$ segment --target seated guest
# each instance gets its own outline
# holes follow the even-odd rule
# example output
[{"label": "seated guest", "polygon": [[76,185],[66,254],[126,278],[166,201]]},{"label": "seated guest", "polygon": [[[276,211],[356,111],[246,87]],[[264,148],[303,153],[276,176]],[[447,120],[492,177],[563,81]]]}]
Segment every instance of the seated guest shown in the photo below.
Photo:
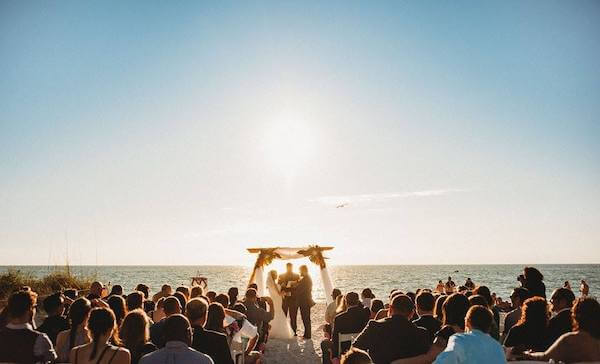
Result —
[{"label": "seated guest", "polygon": [[210,356],[215,363],[222,364],[233,364],[231,353],[227,337],[224,333],[205,329],[204,326],[207,321],[208,303],[202,298],[194,298],[187,303],[186,311],[186,315],[190,322],[193,329],[193,337],[191,347],[198,351]]},{"label": "seated guest", "polygon": [[[226,311],[225,325],[231,326],[235,322],[240,329],[232,336],[230,346],[232,350],[237,348],[242,349],[242,343],[246,338],[248,341],[245,350],[245,362],[252,363],[262,360],[262,353],[254,350],[256,349],[259,337],[257,327],[253,325],[245,318],[246,308],[244,304],[239,302],[234,306],[233,310]],[[242,315],[237,317],[232,316],[234,312]]]},{"label": "seated guest", "polygon": [[508,313],[505,318],[504,324],[503,335],[504,339],[506,339],[506,336],[511,328],[519,321],[521,317],[522,307],[523,303],[529,298],[529,293],[526,288],[518,287],[513,290],[513,291],[510,297],[513,310]]},{"label": "seated guest", "polygon": [[0,328],[0,362],[5,363],[53,363],[57,356],[53,348],[52,343],[46,334],[35,330],[31,324],[36,312],[36,308],[37,294],[31,291],[18,291],[9,297],[6,309],[7,321],[6,327]]},{"label": "seated guest", "polygon": [[186,286],[180,286],[176,288],[176,292],[181,292],[185,297],[187,303],[187,300],[189,300],[190,296],[190,289]]},{"label": "seated guest", "polygon": [[447,297],[442,307],[442,327],[436,334],[435,340],[440,347],[445,348],[448,341],[451,335],[464,332],[465,318],[470,306],[468,299],[464,295],[456,293]]},{"label": "seated guest", "polygon": [[157,350],[156,346],[149,340],[149,320],[145,312],[139,309],[131,311],[125,316],[119,331],[119,336],[123,346],[129,350],[131,357],[131,364],[137,364],[144,355]]},{"label": "seated guest", "polygon": [[165,297],[161,297],[156,303],[156,305],[155,309],[152,313],[151,315],[151,319],[153,322],[157,322],[164,318],[165,317],[164,308],[164,303]]},{"label": "seated guest", "polygon": [[245,297],[245,301],[247,320],[259,329],[260,335],[262,337],[267,334],[264,327],[263,328],[263,323],[267,323],[271,321],[274,317],[274,307],[273,302],[270,297],[266,297],[260,298],[267,302],[269,306],[269,311],[266,310],[258,306],[257,293],[255,289],[249,288],[246,292]]},{"label": "seated guest", "polygon": [[428,331],[430,343],[433,343],[434,335],[440,330],[441,326],[441,322],[433,317],[433,311],[435,302],[434,297],[430,292],[422,291],[416,298],[416,304],[417,314],[420,316],[412,322],[417,326],[424,328]]},{"label": "seated guest", "polygon": [[92,308],[91,303],[88,299],[81,297],[73,302],[70,307],[68,317],[69,319],[70,329],[59,333],[57,337],[56,351],[58,356],[57,362],[62,363],[68,362],[71,349],[77,346],[89,343],[90,339],[87,324],[90,312]]},{"label": "seated guest", "polygon": [[180,302],[177,298],[173,296],[168,296],[164,301],[164,309],[165,317],[159,321],[154,323],[150,328],[150,336],[151,340],[156,346],[160,348],[164,346],[165,344],[164,332],[163,327],[166,323],[166,319],[170,316],[181,313],[181,307]]},{"label": "seated guest", "polygon": [[144,284],[141,283],[136,286],[135,291],[140,292],[143,294],[143,300],[147,300],[149,298],[149,294],[150,290],[148,286]]},{"label": "seated guest", "polygon": [[185,307],[187,303],[187,297],[184,293],[180,291],[176,291],[173,295],[173,297],[177,298],[179,301],[181,309],[181,313],[184,314],[185,314]]},{"label": "seated guest", "polygon": [[342,348],[342,352],[339,352],[339,334],[349,334],[361,332],[369,321],[370,317],[370,311],[366,310],[360,301],[357,293],[353,292],[349,292],[345,296],[347,306],[347,310],[337,315],[334,320],[332,338],[332,354],[334,358],[338,358],[349,348],[351,343],[347,343],[347,345]]},{"label": "seated guest", "polygon": [[91,284],[88,295],[87,294],[86,298],[91,301],[98,299],[100,299],[104,297],[105,290],[105,286],[100,282],[99,281],[95,281]]},{"label": "seated guest", "polygon": [[46,333],[55,346],[57,336],[60,332],[69,329],[68,319],[64,315],[64,308],[65,308],[63,295],[59,292],[58,292],[45,298],[43,302],[44,309],[47,313],[47,317],[38,329],[41,332]]},{"label": "seated guest", "polygon": [[551,344],[564,334],[572,331],[571,309],[574,301],[575,301],[575,297],[572,291],[564,288],[559,288],[553,292],[550,301],[552,311],[555,315],[550,319],[548,327],[549,335],[549,344]]},{"label": "seated guest", "polygon": [[229,303],[229,307],[227,308],[233,309],[233,308],[238,301],[238,299],[239,291],[237,287],[230,287],[228,291]]},{"label": "seated guest", "polygon": [[456,334],[451,336],[445,350],[437,356],[433,364],[439,364],[450,363],[454,364],[465,363],[505,363],[506,361],[504,352],[502,346],[493,338],[489,334],[493,320],[493,314],[490,309],[484,306],[477,305],[471,307],[468,311],[465,321],[466,332]]},{"label": "seated guest", "polygon": [[218,294],[215,298],[215,302],[218,303],[220,303],[223,307],[224,308],[228,308],[229,306],[229,298],[227,295],[223,294]]},{"label": "seated guest", "polygon": [[69,363],[96,364],[104,363],[117,364],[129,364],[131,359],[129,351],[126,349],[111,345],[110,342],[119,343],[115,317],[111,310],[107,308],[95,308],[90,313],[88,322],[88,326],[92,339],[90,343],[71,349]]},{"label": "seated guest", "polygon": [[361,293],[361,302],[364,308],[370,309],[371,300],[375,298],[375,296],[372,292],[370,288],[365,288]]},{"label": "seated guest", "polygon": [[440,321],[444,320],[443,319],[443,305],[448,296],[444,295],[440,295],[436,298],[433,316]]},{"label": "seated guest", "polygon": [[384,304],[382,300],[377,299],[373,299],[371,302],[370,313],[370,319],[374,319],[379,311],[383,310],[384,308]]},{"label": "seated guest", "polygon": [[352,348],[343,355],[341,359],[340,364],[371,364],[373,363],[369,354],[362,350],[354,348]]},{"label": "seated guest", "polygon": [[537,296],[541,297],[546,298],[546,288],[543,282],[544,277],[542,273],[537,269],[533,267],[524,267],[522,278],[520,277],[522,284],[524,288],[528,289],[531,297]]},{"label": "seated guest", "polygon": [[123,297],[119,295],[113,295],[108,298],[107,303],[109,307],[115,315],[116,320],[117,324],[117,327],[120,327],[123,320],[128,310],[127,310],[125,301]]},{"label": "seated guest", "polygon": [[574,323],[574,331],[564,334],[544,352],[526,354],[525,357],[533,360],[563,362],[569,363],[578,362],[600,362],[600,305],[596,299],[583,297],[577,300],[572,310],[572,316]]},{"label": "seated guest", "polygon": [[132,311],[136,309],[143,309],[144,295],[142,292],[138,291],[134,291],[127,296],[126,301],[127,309],[128,311]]},{"label": "seated guest", "polygon": [[425,353],[429,347],[429,341],[427,331],[414,325],[410,320],[414,313],[415,308],[413,303],[407,295],[398,295],[393,298],[389,309],[390,317],[376,321],[371,320],[365,328],[356,339],[352,347],[367,350],[375,363],[389,363],[396,359],[406,358]]},{"label": "seated guest", "polygon": [[208,291],[206,294],[207,299],[208,297],[209,302],[208,302],[209,304],[214,302],[214,300],[217,295],[218,294],[214,291]]},{"label": "seated guest", "polygon": [[490,309],[493,313],[494,321],[490,333],[491,336],[497,340],[499,340],[500,315],[499,311],[495,305],[495,301],[488,287],[486,286],[479,286],[473,290],[473,295],[480,295],[485,298],[487,303],[486,307]]},{"label": "seated guest", "polygon": [[150,316],[155,309],[156,305],[156,303],[150,300],[144,300],[143,305],[143,310],[146,314]]},{"label": "seated guest", "polygon": [[173,292],[171,286],[167,284],[165,284],[161,287],[161,291],[156,293],[152,298],[153,301],[156,302],[161,298],[165,298],[171,296]]},{"label": "seated guest", "polygon": [[325,313],[325,322],[328,324],[332,324],[334,319],[336,315],[336,310],[338,302],[337,301],[337,297],[341,295],[341,291],[339,289],[335,288],[334,288],[331,295],[332,299],[333,299],[331,303],[328,304]]},{"label": "seated guest", "polygon": [[533,297],[525,301],[523,305],[521,318],[517,324],[511,328],[506,338],[504,345],[508,347],[514,347],[513,353],[521,353],[526,350],[543,351],[547,349],[548,345],[548,306],[545,299],[538,297]]},{"label": "seated guest", "polygon": [[119,296],[123,296],[123,287],[120,285],[113,285],[109,294],[109,296],[115,295]]},{"label": "seated guest", "polygon": [[204,295],[203,288],[200,286],[196,285],[192,287],[190,291],[190,299],[193,298],[200,297]]},{"label": "seated guest", "polygon": [[157,350],[142,357],[138,363],[143,364],[188,363],[207,364],[213,364],[213,360],[207,355],[199,352],[194,349],[189,347],[192,342],[191,326],[186,317],[180,314],[174,314],[165,319],[164,330],[164,335],[166,342],[164,348]]}]

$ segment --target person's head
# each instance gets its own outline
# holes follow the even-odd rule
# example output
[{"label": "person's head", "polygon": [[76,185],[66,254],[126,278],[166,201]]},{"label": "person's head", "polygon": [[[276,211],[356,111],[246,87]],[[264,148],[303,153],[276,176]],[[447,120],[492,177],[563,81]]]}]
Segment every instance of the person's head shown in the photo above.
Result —
[{"label": "person's head", "polygon": [[203,296],[204,292],[203,293],[203,289],[201,286],[195,285],[190,289],[190,298],[194,298],[198,297]]},{"label": "person's head", "polygon": [[97,281],[95,281],[91,284],[89,292],[90,294],[91,295],[99,297],[102,297],[102,292],[104,288],[104,286],[101,282]]},{"label": "person's head", "polygon": [[143,303],[143,309],[146,313],[150,313],[154,311],[156,307],[156,303],[154,301],[150,300],[145,300]]},{"label": "person's head", "polygon": [[78,299],[77,298],[78,294],[78,290],[76,289],[66,289],[64,292],[64,296],[69,298],[72,300]]},{"label": "person's head", "polygon": [[227,294],[228,295],[230,304],[233,305],[237,302],[239,293],[239,291],[237,287],[230,287]]},{"label": "person's head", "polygon": [[486,299],[481,295],[472,295],[469,297],[468,298],[470,306],[480,305],[488,307],[488,303]]},{"label": "person's head", "polygon": [[469,281],[470,283],[471,279],[470,276],[469,278],[468,276],[467,281]]},{"label": "person's head", "polygon": [[113,285],[109,294],[109,296],[115,295],[122,296],[123,294],[123,287],[120,285]]},{"label": "person's head", "polygon": [[356,348],[352,348],[340,357],[340,364],[369,364],[373,363],[368,353],[362,350]]},{"label": "person's head", "polygon": [[510,297],[512,304],[513,307],[516,308],[522,306],[525,301],[529,298],[529,290],[523,287],[518,287],[514,289]]},{"label": "person's head", "polygon": [[257,299],[257,293],[256,289],[252,288],[248,288],[245,294],[245,299],[247,303],[251,304],[256,303]]},{"label": "person's head", "polygon": [[127,309],[130,311],[137,309],[143,308],[144,295],[143,293],[138,291],[135,291],[127,295],[126,301]]},{"label": "person's head", "polygon": [[188,298],[189,300],[190,294],[190,289],[186,286],[179,286],[178,288],[177,286],[176,292],[181,292],[185,297],[187,302]]},{"label": "person's head", "polygon": [[223,332],[224,327],[223,327],[225,316],[224,307],[219,303],[214,302],[210,304],[208,308],[207,320],[205,325],[205,329],[219,332]]},{"label": "person's head", "polygon": [[490,309],[485,306],[479,305],[475,305],[470,308],[467,312],[465,319],[465,326],[468,331],[478,330],[485,333],[489,333],[492,326],[493,314]]},{"label": "person's head", "polygon": [[166,284],[164,284],[163,286],[162,284],[161,290],[162,294],[166,296],[170,296],[172,293],[172,287],[170,285]]},{"label": "person's head", "polygon": [[85,327],[89,317],[90,312],[92,308],[91,303],[88,299],[82,297],[75,300],[70,306],[69,310],[68,317],[70,324],[69,344],[69,348],[74,347],[76,334],[79,327]]},{"label": "person's head", "polygon": [[207,319],[208,303],[202,298],[194,298],[187,303],[186,308],[186,315],[190,322],[194,326],[203,326]]},{"label": "person's head", "polygon": [[373,294],[371,289],[370,288],[366,288],[362,290],[361,294],[361,298],[364,299],[371,299],[375,298],[374,294]]},{"label": "person's head", "polygon": [[233,306],[233,310],[245,315],[247,311],[247,310],[246,306],[243,303],[239,302]]},{"label": "person's head", "polygon": [[229,307],[229,298],[227,295],[223,294],[220,294],[216,296],[214,302],[220,303],[223,307]]},{"label": "person's head", "polygon": [[299,268],[300,275],[303,277],[307,276],[308,274],[308,269],[306,265],[301,265]]},{"label": "person's head", "polygon": [[575,331],[583,331],[588,333],[596,339],[600,339],[600,305],[596,299],[589,297],[585,297],[583,298],[579,298],[575,303],[572,309],[572,317]]},{"label": "person's head", "polygon": [[209,303],[212,303],[214,300],[217,294],[215,291],[208,291],[206,294],[207,299],[208,297]]},{"label": "person's head", "polygon": [[523,271],[523,275],[526,282],[529,283],[537,283],[542,282],[544,278],[542,273],[537,269],[533,267],[525,267]]},{"label": "person's head", "polygon": [[442,280],[440,280],[439,279],[438,284],[443,284]]},{"label": "person's head", "polygon": [[125,301],[122,296],[118,295],[112,295],[108,298],[107,303],[108,305],[114,313],[117,324],[119,327],[128,310],[126,308]]},{"label": "person's head", "polygon": [[332,291],[331,297],[335,302],[336,298],[342,294],[341,292],[342,291],[337,288],[334,288]]},{"label": "person's head", "polygon": [[413,301],[406,295],[396,295],[393,299],[390,305],[389,312],[389,316],[398,316],[396,315],[402,316],[409,320],[411,319],[415,311],[415,307]]},{"label": "person's head", "polygon": [[293,264],[291,263],[287,263],[286,266],[286,271],[288,274],[293,272]]},{"label": "person's head", "polygon": [[568,289],[564,288],[560,288],[555,290],[552,294],[550,301],[553,312],[558,312],[564,309],[567,309],[572,307],[574,300],[575,302],[575,297],[572,291]]},{"label": "person's head", "polygon": [[144,284],[141,283],[137,285],[135,291],[137,291],[143,293],[144,297],[144,299],[148,299],[150,291],[148,286]]},{"label": "person's head", "polygon": [[347,307],[353,307],[359,305],[360,303],[359,297],[357,293],[355,292],[350,292],[345,295],[345,296]]},{"label": "person's head", "polygon": [[172,296],[178,299],[180,303],[181,313],[184,314],[185,314],[185,307],[187,303],[187,298],[184,293],[183,293],[180,291],[176,291]]},{"label": "person's head", "polygon": [[128,313],[123,320],[121,327],[120,325],[119,336],[121,341],[125,347],[131,350],[137,349],[149,341],[149,320],[145,312],[139,309],[137,309]]},{"label": "person's head", "polygon": [[473,294],[476,295],[480,295],[484,297],[487,303],[487,307],[492,307],[494,303],[490,290],[487,286],[479,286],[474,289]]},{"label": "person's head", "polygon": [[60,291],[49,296],[44,299],[43,304],[44,309],[48,316],[59,316],[63,314],[64,310],[64,298]]},{"label": "person's head", "polygon": [[14,293],[9,297],[7,307],[8,316],[11,321],[20,324],[30,322],[35,315],[37,303],[37,294],[32,291],[27,291],[21,290]]},{"label": "person's head", "polygon": [[451,276],[448,276],[448,282],[452,281],[452,280]]},{"label": "person's head", "polygon": [[548,305],[545,299],[541,297],[533,297],[525,300],[521,308],[521,317],[518,324],[526,326],[534,330],[534,332],[543,332],[547,326],[549,318]]},{"label": "person's head", "polygon": [[425,291],[421,291],[415,298],[416,303],[417,311],[419,315],[429,314],[433,314],[435,303],[434,295],[429,292]]},{"label": "person's head", "polygon": [[373,299],[371,302],[370,311],[373,316],[377,314],[380,310],[384,309],[384,304],[382,300],[378,299]]},{"label": "person's head", "polygon": [[188,319],[183,315],[179,314],[175,314],[168,317],[165,322],[163,329],[164,335],[166,342],[175,341],[184,342],[187,346],[191,345],[191,339],[192,335],[191,326]]},{"label": "person's head", "polygon": [[273,270],[269,271],[269,274],[272,279],[276,282],[278,277],[278,274],[276,270]]},{"label": "person's head", "polygon": [[468,300],[463,294],[455,293],[447,297],[442,307],[443,315],[442,321],[444,325],[455,325],[461,328],[464,328],[466,314],[469,309],[470,305]]},{"label": "person's head", "polygon": [[170,296],[164,299],[163,309],[166,316],[172,316],[170,315],[180,314],[182,311],[182,309],[180,301],[177,297],[173,296]]},{"label": "person's head", "polygon": [[109,338],[116,344],[120,343],[119,338],[115,335],[118,331],[114,314],[109,308],[95,308],[91,310],[87,326],[92,340],[92,349],[90,359],[91,360],[96,356],[98,345],[107,342]]},{"label": "person's head", "polygon": [[436,298],[434,311],[433,313],[434,317],[441,321],[443,320],[443,305],[448,296],[444,295],[440,295]]}]

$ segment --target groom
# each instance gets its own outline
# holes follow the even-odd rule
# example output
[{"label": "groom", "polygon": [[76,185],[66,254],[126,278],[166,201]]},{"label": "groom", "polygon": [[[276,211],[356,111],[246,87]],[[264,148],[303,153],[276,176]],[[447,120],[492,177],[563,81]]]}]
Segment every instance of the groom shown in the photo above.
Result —
[{"label": "groom", "polygon": [[[311,307],[315,304],[312,298],[312,281],[308,273],[307,265],[302,265],[299,269],[301,277],[299,281],[294,287],[294,292],[296,299],[297,309],[299,308],[304,328],[304,333],[303,337],[306,339],[311,339],[311,322],[310,313]],[[290,312],[291,319],[294,332],[296,331],[296,323],[297,311]]]}]

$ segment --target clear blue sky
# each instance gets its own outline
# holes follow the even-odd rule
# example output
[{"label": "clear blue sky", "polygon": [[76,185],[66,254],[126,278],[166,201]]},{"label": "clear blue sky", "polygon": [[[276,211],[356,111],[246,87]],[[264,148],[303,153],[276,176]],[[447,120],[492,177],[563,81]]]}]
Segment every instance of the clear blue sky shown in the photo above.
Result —
[{"label": "clear blue sky", "polygon": [[71,264],[247,264],[252,260],[243,249],[249,246],[313,242],[334,244],[334,263],[600,263],[600,5],[599,1],[302,2],[1,1],[0,12],[0,264],[63,264],[67,247]]}]

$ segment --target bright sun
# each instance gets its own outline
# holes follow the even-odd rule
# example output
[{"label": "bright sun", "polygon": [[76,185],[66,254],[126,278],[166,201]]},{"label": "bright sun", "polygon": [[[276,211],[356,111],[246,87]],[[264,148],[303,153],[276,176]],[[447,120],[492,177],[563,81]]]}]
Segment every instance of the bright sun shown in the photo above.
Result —
[{"label": "bright sun", "polygon": [[286,179],[290,179],[297,175],[316,153],[316,145],[314,132],[310,125],[303,120],[291,118],[281,118],[268,126],[265,133],[263,145],[266,157],[273,165]]}]

